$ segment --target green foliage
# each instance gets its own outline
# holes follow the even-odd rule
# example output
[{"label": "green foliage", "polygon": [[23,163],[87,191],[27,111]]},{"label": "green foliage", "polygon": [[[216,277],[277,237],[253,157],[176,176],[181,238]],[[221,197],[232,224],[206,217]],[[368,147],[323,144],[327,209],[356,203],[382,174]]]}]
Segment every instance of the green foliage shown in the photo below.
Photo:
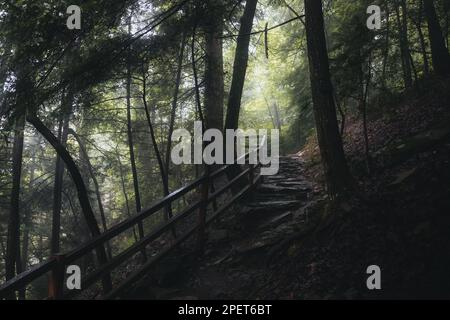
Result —
[{"label": "green foliage", "polygon": [[[127,66],[131,73],[131,116],[139,181],[144,207],[150,205],[163,195],[162,180],[144,111],[143,98],[143,79],[147,84],[145,95],[150,111],[158,148],[165,158],[177,68],[177,60],[182,34],[187,35],[187,41],[182,62],[182,76],[174,126],[192,131],[194,121],[199,119],[195,98],[191,46],[192,31],[196,25],[196,40],[194,47],[201,99],[204,93],[205,55],[204,27],[210,23],[209,1],[190,1],[173,15],[165,16],[166,12],[180,1],[126,1],[91,0],[82,2],[82,30],[66,29],[66,9],[72,1],[46,1],[16,0],[0,2],[0,234],[1,254],[5,251],[11,182],[12,124],[20,108],[38,115],[56,135],[63,111],[63,101],[69,92],[73,93],[70,127],[81,137],[98,181],[108,227],[135,213],[133,185],[127,136],[126,97]],[[250,45],[250,56],[242,102],[240,127],[258,129],[280,128],[281,132],[281,152],[296,153],[314,132],[314,119],[311,99],[309,70],[303,19],[292,19],[303,12],[303,0],[267,0],[259,2]],[[370,88],[368,96],[369,113],[374,116],[389,113],[389,108],[404,89],[399,43],[401,34],[394,14],[398,0],[358,1],[333,0],[324,2],[327,43],[336,101],[347,117],[360,117],[364,89]],[[22,223],[21,238],[29,231],[28,265],[42,261],[49,255],[55,151],[28,125],[26,129],[22,172],[21,207],[22,222],[29,216],[28,226]],[[416,82],[414,89],[420,89],[421,78],[427,78],[432,71],[428,32],[420,0],[407,0],[407,38]],[[66,174],[64,178],[62,216],[62,249],[69,250],[88,240],[88,234],[71,178]],[[230,88],[239,19],[244,3],[229,0],[215,1],[224,20],[224,55],[225,99]],[[69,136],[67,148],[77,163],[88,187],[91,203],[100,222],[94,184],[85,159],[76,140]],[[169,186],[172,191],[181,187],[198,175],[198,168],[191,166],[170,166]],[[379,4],[384,12],[382,30],[373,31],[366,28],[366,7],[372,4]],[[435,1],[440,22],[448,45],[450,0]],[[113,243],[113,250],[123,249],[134,243],[134,233],[130,233]],[[24,93],[30,102],[28,106],[18,105],[19,81],[29,84]],[[162,212],[145,222],[147,231],[163,220]],[[189,195],[173,206],[177,213],[190,200]],[[41,283],[36,283],[34,292],[41,293]],[[131,32],[128,31],[127,20],[131,16]],[[0,276],[4,267],[1,259]],[[269,30],[265,38],[266,22]]]}]

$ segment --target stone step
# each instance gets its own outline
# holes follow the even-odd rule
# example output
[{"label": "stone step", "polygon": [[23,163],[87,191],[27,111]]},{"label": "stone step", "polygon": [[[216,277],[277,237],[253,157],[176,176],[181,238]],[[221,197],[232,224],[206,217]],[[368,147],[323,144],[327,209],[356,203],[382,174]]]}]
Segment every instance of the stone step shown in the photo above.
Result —
[{"label": "stone step", "polygon": [[269,229],[276,227],[281,224],[293,218],[293,214],[292,211],[288,211],[274,217],[264,222],[258,226],[258,229]]},{"label": "stone step", "polygon": [[303,176],[299,175],[294,175],[286,176],[282,175],[280,175],[275,176],[269,176],[265,178],[265,180],[270,181],[304,181],[305,179]]},{"label": "stone step", "polygon": [[253,201],[257,202],[270,201],[281,201],[302,200],[307,200],[308,196],[308,192],[304,191],[297,191],[293,192],[273,193],[268,192],[264,193],[255,193],[252,197]]},{"label": "stone step", "polygon": [[307,183],[303,181],[284,181],[282,182],[278,182],[276,185],[280,187],[296,188],[302,190],[310,190],[311,188],[311,186]]},{"label": "stone step", "polygon": [[302,205],[302,201],[296,200],[286,200],[282,201],[269,201],[255,202],[249,203],[243,208],[242,215],[247,218],[261,218],[260,216],[275,214],[281,211],[286,211],[298,208]]},{"label": "stone step", "polygon": [[268,184],[260,184],[262,185],[258,186],[257,191],[259,193],[295,193],[301,191],[302,191],[302,189],[297,187]]}]

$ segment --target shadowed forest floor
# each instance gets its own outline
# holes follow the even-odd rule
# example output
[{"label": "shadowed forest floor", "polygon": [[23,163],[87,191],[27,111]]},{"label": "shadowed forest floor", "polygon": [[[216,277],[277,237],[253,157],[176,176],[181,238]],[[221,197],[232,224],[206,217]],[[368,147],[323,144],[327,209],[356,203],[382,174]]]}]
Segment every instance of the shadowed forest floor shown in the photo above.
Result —
[{"label": "shadowed forest floor", "polygon": [[[369,127],[372,155],[372,171],[367,174],[361,152],[362,144],[360,123],[354,122],[347,127],[345,139],[347,152],[355,176],[359,180],[358,188],[366,193],[365,197],[350,196],[345,200],[331,204],[325,200],[320,167],[317,163],[317,148],[313,139],[300,154],[280,158],[280,171],[277,176],[266,177],[251,196],[225,215],[209,232],[208,246],[204,256],[199,259],[194,255],[181,250],[163,262],[123,298],[154,299],[306,299],[439,298],[450,297],[450,279],[447,274],[450,264],[449,250],[450,246],[450,187],[450,143],[448,89],[436,85],[427,95],[403,101],[390,118],[371,120]],[[373,264],[380,265],[382,272],[382,291],[369,291],[366,286],[367,267]]]}]

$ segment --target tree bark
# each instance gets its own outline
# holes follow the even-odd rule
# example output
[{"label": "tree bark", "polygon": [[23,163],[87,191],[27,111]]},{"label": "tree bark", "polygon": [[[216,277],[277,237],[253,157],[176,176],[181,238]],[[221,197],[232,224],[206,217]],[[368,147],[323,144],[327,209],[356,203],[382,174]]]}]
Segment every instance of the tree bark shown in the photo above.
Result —
[{"label": "tree bark", "polygon": [[445,76],[450,74],[450,57],[447,49],[445,43],[442,31],[436,12],[433,0],[424,0],[424,4],[425,14],[427,19],[428,25],[428,29],[431,47],[432,57],[432,61],[434,72],[438,75]]},{"label": "tree bark", "polygon": [[202,123],[202,129],[205,129],[205,126],[203,113],[202,109],[200,93],[198,77],[197,71],[196,60],[195,48],[196,34],[197,25],[195,24],[192,31],[191,50],[191,63],[193,72],[194,88],[195,93],[196,113],[196,118],[200,120]]},{"label": "tree bark", "polygon": [[[121,182],[122,191],[124,195],[126,208],[128,218],[131,218],[131,213],[130,209],[128,196],[126,190],[124,176],[123,168],[122,163],[120,159],[120,156],[118,152],[116,152],[119,166],[119,170]],[[139,238],[138,237],[134,226],[132,230],[133,231],[133,235],[135,240],[135,242],[137,242]]]},{"label": "tree bark", "polygon": [[206,58],[205,83],[205,94],[204,98],[205,106],[206,128],[214,128],[223,131],[224,111],[224,82],[223,59],[223,46],[222,41],[223,25],[222,8],[220,2],[208,0],[208,12],[209,18],[205,26]]},{"label": "tree bark", "polygon": [[[223,49],[223,11],[224,9],[222,0],[207,0],[208,18],[205,24],[205,57],[206,61],[205,74],[205,91],[204,96],[206,129],[216,129],[223,133],[224,119],[224,72]],[[220,166],[215,165],[211,165],[209,169],[204,169],[211,173]],[[217,199],[213,199],[213,209],[217,210]],[[214,182],[210,181],[211,192],[215,192]]]},{"label": "tree bark", "polygon": [[336,114],[336,108],[333,97],[333,90],[330,76],[328,55],[325,38],[324,23],[322,8],[322,1],[314,0],[304,0],[306,20],[306,33],[309,63],[312,95],[317,134],[327,186],[327,191],[330,197],[334,198],[350,187],[351,176],[349,172],[344,154],[341,137],[339,133],[338,124]]},{"label": "tree bark", "polygon": [[[241,105],[241,101],[244,85],[248,62],[249,53],[248,52],[253,24],[253,20],[256,12],[257,0],[247,0],[241,22],[236,47],[234,60],[232,80],[228,100],[225,124],[225,129],[238,129],[239,121],[239,117]],[[241,172],[240,167],[236,164],[229,167],[226,173],[228,180],[232,179]],[[232,193],[235,195],[246,182],[246,177],[243,177],[233,185],[231,189]],[[226,153],[224,149],[224,157]]]},{"label": "tree bark", "polygon": [[346,117],[344,110],[344,106],[341,105],[346,101],[343,98],[342,101],[338,101],[338,99],[335,93],[334,94],[334,101],[341,118],[339,130],[341,137],[341,139],[343,139],[345,131]]},{"label": "tree bark", "polygon": [[242,95],[245,79],[248,62],[248,51],[253,23],[255,13],[258,0],[247,0],[241,22],[234,59],[233,72],[225,124],[225,129],[232,129],[236,130],[238,126]]}]

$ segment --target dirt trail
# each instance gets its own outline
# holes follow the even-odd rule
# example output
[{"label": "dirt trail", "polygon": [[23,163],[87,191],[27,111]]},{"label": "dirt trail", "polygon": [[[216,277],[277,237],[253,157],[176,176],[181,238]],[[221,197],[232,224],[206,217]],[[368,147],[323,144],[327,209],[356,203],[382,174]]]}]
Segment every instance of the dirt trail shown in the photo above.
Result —
[{"label": "dirt trail", "polygon": [[280,169],[277,175],[264,177],[254,192],[232,210],[230,210],[208,230],[208,243],[203,257],[199,259],[180,250],[179,254],[166,259],[158,266],[129,293],[125,298],[140,299],[217,299],[256,298],[263,284],[267,282],[265,276],[268,267],[267,262],[276,249],[276,245],[294,233],[308,220],[308,207],[314,202],[313,187],[303,175],[303,161],[297,156],[280,157]]}]

